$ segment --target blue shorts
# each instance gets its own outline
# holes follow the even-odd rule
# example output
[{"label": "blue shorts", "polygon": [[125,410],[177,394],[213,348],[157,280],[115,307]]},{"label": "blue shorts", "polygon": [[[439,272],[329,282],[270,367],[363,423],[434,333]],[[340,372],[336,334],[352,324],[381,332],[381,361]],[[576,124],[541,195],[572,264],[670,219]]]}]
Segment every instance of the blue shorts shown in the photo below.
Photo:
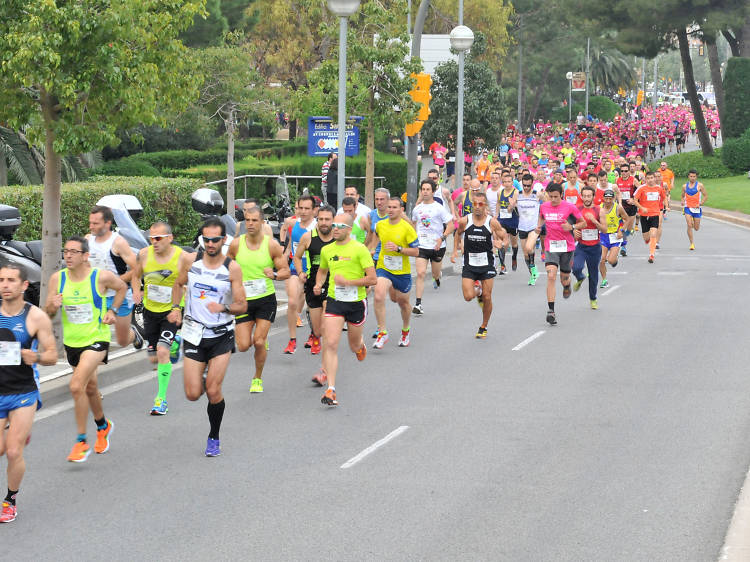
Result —
[{"label": "blue shorts", "polygon": [[[128,287],[128,291],[124,300],[122,304],[115,312],[118,317],[124,317],[130,315],[133,310],[132,290]],[[114,300],[114,296],[107,296],[107,308],[108,310],[112,308],[112,304]]]},{"label": "blue shorts", "polygon": [[614,242],[610,242],[610,233],[600,233],[600,245],[608,249],[614,247],[620,247],[622,243],[623,239],[621,238]]},{"label": "blue shorts", "polygon": [[10,411],[30,406],[36,404],[36,410],[40,409],[42,405],[40,394],[38,390],[27,393],[21,394],[0,395],[0,419],[7,419]]},{"label": "blue shorts", "polygon": [[688,207],[684,208],[685,215],[694,217],[695,218],[701,218],[702,216],[702,208],[700,207],[697,208],[697,212],[695,212]]},{"label": "blue shorts", "polygon": [[393,288],[403,293],[409,293],[412,285],[412,279],[411,274],[394,274],[387,270],[383,269],[376,269],[376,276],[382,278],[388,279],[392,282]]}]

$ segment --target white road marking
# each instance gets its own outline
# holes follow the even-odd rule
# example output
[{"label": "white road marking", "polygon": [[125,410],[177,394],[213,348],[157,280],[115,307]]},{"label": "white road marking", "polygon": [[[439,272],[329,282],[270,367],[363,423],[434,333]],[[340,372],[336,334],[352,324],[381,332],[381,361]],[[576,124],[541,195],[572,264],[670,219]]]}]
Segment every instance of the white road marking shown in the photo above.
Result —
[{"label": "white road marking", "polygon": [[532,335],[524,340],[512,349],[512,351],[517,351],[521,349],[544,334],[546,330],[541,330]]},{"label": "white road marking", "polygon": [[717,276],[749,276],[748,272],[717,272]]},{"label": "white road marking", "polygon": [[355,456],[350,459],[339,468],[343,469],[347,469],[353,466],[370,454],[407,430],[410,426],[400,426],[386,436],[365,449]]},{"label": "white road marking", "polygon": [[750,470],[749,470],[744,481],[724,542],[719,560],[735,562],[743,562],[748,560],[748,554],[750,554]]},{"label": "white road marking", "polygon": [[605,291],[600,295],[602,296],[606,296],[610,294],[615,291],[621,287],[620,285],[617,285],[610,287]]},{"label": "white road marking", "polygon": [[657,272],[658,275],[669,276],[681,276],[686,274],[688,272],[684,271],[661,271]]},{"label": "white road marking", "polygon": [[[696,256],[674,256],[673,260],[674,259],[679,260],[699,260],[700,258]],[[667,256],[662,256],[665,257],[669,257]]]}]

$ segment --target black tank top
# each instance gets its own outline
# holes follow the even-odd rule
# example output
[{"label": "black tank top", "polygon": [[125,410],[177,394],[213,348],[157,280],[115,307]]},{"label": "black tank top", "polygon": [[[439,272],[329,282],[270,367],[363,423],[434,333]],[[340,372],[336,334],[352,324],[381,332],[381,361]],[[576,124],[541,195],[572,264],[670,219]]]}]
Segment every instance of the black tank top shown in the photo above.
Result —
[{"label": "black tank top", "polygon": [[[32,392],[38,389],[33,367],[22,362],[20,365],[0,365],[0,395],[21,394]],[[4,316],[0,314],[0,341],[21,343],[21,349],[31,349],[35,341],[28,332],[26,324],[28,313],[32,305],[26,302],[21,313],[15,316]]]},{"label": "black tank top", "polygon": [[319,268],[320,260],[320,254],[323,247],[335,241],[332,237],[328,242],[323,241],[318,234],[317,229],[313,229],[311,233],[311,240],[308,248],[308,252],[310,260],[310,273],[307,277],[314,280]]},{"label": "black tank top", "polygon": [[468,267],[474,269],[487,269],[494,268],[494,256],[492,240],[492,232],[490,228],[491,217],[487,216],[484,223],[478,226],[473,223],[473,215],[469,215],[468,224],[464,232],[464,267]]}]

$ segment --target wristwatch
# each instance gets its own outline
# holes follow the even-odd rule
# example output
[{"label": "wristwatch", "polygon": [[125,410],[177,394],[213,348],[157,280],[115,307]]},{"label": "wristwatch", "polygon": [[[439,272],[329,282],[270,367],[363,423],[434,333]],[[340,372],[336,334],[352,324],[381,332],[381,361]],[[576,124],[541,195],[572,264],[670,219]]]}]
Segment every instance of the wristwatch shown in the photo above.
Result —
[{"label": "wristwatch", "polygon": [[397,253],[401,253],[402,248],[401,246],[397,246]]},{"label": "wristwatch", "polygon": [[227,314],[231,313],[230,310],[230,305],[224,304],[224,310]]}]

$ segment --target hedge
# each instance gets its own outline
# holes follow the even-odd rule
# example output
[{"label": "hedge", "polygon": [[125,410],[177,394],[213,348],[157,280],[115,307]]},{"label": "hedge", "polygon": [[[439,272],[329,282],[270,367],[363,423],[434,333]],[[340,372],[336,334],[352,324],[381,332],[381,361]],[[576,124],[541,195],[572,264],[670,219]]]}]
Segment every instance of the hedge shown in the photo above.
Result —
[{"label": "hedge", "polygon": [[124,159],[105,162],[99,167],[92,171],[93,173],[106,176],[146,176],[155,177],[160,175],[160,171],[147,161],[139,159],[124,158]]},{"label": "hedge", "polygon": [[[613,120],[615,116],[623,111],[621,107],[609,98],[605,96],[591,96],[589,99],[589,113],[593,116],[603,121],[609,121]],[[550,119],[562,122],[568,122],[568,106],[557,108],[551,112]],[[573,121],[579,112],[584,113],[585,109],[585,102],[577,102],[573,104],[571,112]]]},{"label": "hedge", "polygon": [[728,138],[724,139],[721,155],[723,163],[732,171],[738,173],[744,173],[750,170],[750,128],[748,128],[740,138]]},{"label": "hedge", "polygon": [[[190,245],[201,222],[199,215],[192,210],[190,196],[193,191],[201,186],[201,182],[189,178],[103,177],[93,177],[89,181],[63,184],[61,194],[62,238],[88,233],[89,210],[102,196],[116,193],[131,194],[139,199],[144,209],[144,216],[139,222],[139,226],[144,229],[157,220],[166,220],[173,228],[177,243]],[[22,240],[41,239],[43,186],[32,186],[14,186],[0,187],[0,199],[5,204],[16,207],[21,211],[22,223],[15,236]]]},{"label": "hedge", "polygon": [[742,57],[731,57],[728,61],[723,83],[725,92],[725,114],[722,124],[722,137],[725,142],[730,138],[739,138],[750,126],[750,69],[750,58]]},{"label": "hedge", "polygon": [[709,157],[704,157],[701,150],[686,152],[679,154],[675,154],[662,159],[658,159],[649,164],[649,169],[656,170],[662,160],[666,161],[669,167],[674,173],[676,177],[687,177],[689,169],[695,169],[699,172],[699,177],[709,179],[726,177],[735,175],[722,161],[722,148],[714,149],[714,154]]}]

